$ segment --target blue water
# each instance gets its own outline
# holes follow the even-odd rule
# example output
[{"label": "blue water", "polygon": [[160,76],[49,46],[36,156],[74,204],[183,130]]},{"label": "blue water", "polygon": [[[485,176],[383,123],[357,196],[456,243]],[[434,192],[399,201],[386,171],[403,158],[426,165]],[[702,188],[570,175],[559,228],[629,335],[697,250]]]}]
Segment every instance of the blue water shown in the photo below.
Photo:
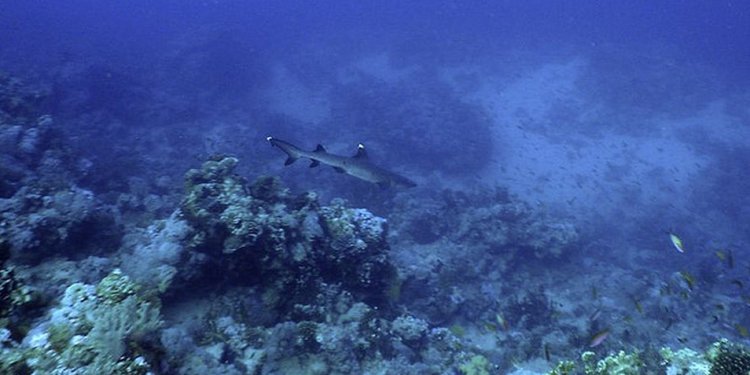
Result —
[{"label": "blue water", "polygon": [[[388,220],[389,256],[400,277],[401,297],[389,303],[383,320],[406,314],[424,320],[431,329],[448,328],[473,354],[480,353],[504,374],[517,365],[539,373],[590,348],[602,356],[620,350],[687,346],[699,351],[722,336],[747,345],[750,223],[750,5],[740,1],[522,1],[389,1],[76,1],[52,2],[31,0],[0,5],[0,69],[34,92],[33,109],[2,119],[2,206],[5,236],[20,244],[17,216],[31,215],[33,203],[20,203],[19,190],[54,180],[40,196],[76,186],[96,198],[84,211],[108,212],[80,230],[61,219],[53,223],[72,231],[71,238],[49,240],[45,231],[31,231],[41,245],[31,250],[11,247],[11,263],[24,269],[27,282],[55,302],[62,292],[50,278],[36,277],[62,257],[74,271],[64,281],[95,283],[134,252],[136,232],[170,216],[184,201],[184,172],[219,154],[238,157],[237,174],[250,181],[261,175],[276,176],[292,195],[314,191],[323,205],[338,197]],[[308,151],[321,144],[331,153],[350,157],[364,143],[371,163],[417,182],[415,189],[386,189],[323,166],[313,169],[301,161],[284,167],[285,154],[267,144],[266,136],[286,140]],[[190,300],[183,286],[163,296],[164,331],[176,332]],[[419,373],[419,363],[459,372],[460,357],[438,366],[410,343],[410,355],[395,349],[384,355],[411,363],[391,370]],[[53,134],[24,151],[15,125],[32,126],[42,114],[51,116]],[[222,280],[204,275],[193,278],[222,284],[199,298],[205,303],[235,287],[262,294],[257,280]],[[300,323],[281,306],[268,317],[245,317],[244,325],[277,329],[285,321]],[[196,342],[164,355],[164,373],[191,373],[180,359],[202,346]],[[263,373],[280,373],[283,349],[267,356]],[[55,303],[25,313],[30,326],[39,326]],[[605,328],[609,333],[604,343],[588,348],[592,334]],[[334,372],[330,351],[315,349]],[[677,251],[668,234],[681,238],[685,252]],[[223,365],[242,357],[233,346]],[[342,360],[363,364],[372,357]],[[92,255],[104,260],[92,267]]]}]

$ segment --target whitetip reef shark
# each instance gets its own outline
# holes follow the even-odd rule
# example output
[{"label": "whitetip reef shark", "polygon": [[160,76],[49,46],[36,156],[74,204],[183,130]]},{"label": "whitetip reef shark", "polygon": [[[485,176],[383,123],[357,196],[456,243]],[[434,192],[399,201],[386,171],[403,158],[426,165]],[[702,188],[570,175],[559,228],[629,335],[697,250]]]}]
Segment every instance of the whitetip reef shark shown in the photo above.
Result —
[{"label": "whitetip reef shark", "polygon": [[266,140],[270,142],[272,146],[277,147],[288,155],[284,165],[289,165],[301,158],[306,158],[311,160],[310,168],[316,167],[322,163],[331,167],[339,173],[344,173],[368,182],[374,183],[383,188],[393,187],[404,188],[416,187],[416,183],[407,178],[395,173],[376,166],[369,162],[364,145],[360,143],[358,146],[357,153],[351,157],[342,156],[328,153],[322,145],[318,144],[315,150],[311,151],[305,151],[294,145],[288,142],[268,136]]}]

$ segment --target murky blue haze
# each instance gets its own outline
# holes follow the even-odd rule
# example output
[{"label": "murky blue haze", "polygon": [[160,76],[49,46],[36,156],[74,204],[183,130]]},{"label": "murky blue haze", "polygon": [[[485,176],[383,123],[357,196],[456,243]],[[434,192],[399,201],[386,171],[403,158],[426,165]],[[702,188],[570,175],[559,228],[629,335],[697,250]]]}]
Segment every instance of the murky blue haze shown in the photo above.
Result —
[{"label": "murky blue haze", "polygon": [[[692,363],[694,373],[738,373],[749,370],[750,272],[750,5],[740,1],[412,1],[29,1],[0,4],[0,280],[0,370],[7,374],[80,370],[84,373],[247,374],[333,373],[412,374],[548,373],[563,360],[574,360],[578,369],[554,373],[680,373]],[[702,351],[724,337],[709,359],[679,349]],[[599,371],[584,367],[601,360]]]}]

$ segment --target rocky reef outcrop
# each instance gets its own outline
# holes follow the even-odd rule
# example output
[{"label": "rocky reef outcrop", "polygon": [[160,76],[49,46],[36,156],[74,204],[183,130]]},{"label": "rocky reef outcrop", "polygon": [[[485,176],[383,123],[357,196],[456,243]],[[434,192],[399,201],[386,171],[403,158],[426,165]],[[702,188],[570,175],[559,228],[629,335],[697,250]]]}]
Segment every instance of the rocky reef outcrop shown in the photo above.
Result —
[{"label": "rocky reef outcrop", "polygon": [[188,247],[205,255],[207,267],[222,271],[222,279],[252,285],[264,285],[264,297],[274,307],[287,309],[297,303],[309,303],[329,284],[336,284],[360,298],[378,304],[384,303],[385,293],[395,276],[395,270],[389,261],[386,220],[373,216],[368,210],[347,208],[340,200],[329,206],[321,206],[312,192],[293,197],[274,177],[261,177],[249,184],[233,172],[238,160],[231,157],[218,157],[207,162],[199,169],[190,170],[186,176],[186,195],[181,206],[182,215],[191,229],[188,241]]}]

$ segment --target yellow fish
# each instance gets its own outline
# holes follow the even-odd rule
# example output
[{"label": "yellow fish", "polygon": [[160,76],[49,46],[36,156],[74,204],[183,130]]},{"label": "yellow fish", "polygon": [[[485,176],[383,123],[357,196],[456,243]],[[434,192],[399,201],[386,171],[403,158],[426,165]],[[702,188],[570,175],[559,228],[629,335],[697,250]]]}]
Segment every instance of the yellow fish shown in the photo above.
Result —
[{"label": "yellow fish", "polygon": [[688,287],[689,290],[692,291],[696,283],[696,281],[695,277],[686,271],[681,271],[680,274],[683,279],[686,283]]},{"label": "yellow fish", "polygon": [[682,240],[676,235],[673,233],[669,233],[670,239],[673,245],[679,253],[684,253],[684,248]]},{"label": "yellow fish", "polygon": [[738,332],[743,338],[748,338],[746,337],[750,336],[750,331],[744,326],[740,324],[735,324],[735,327]]}]

